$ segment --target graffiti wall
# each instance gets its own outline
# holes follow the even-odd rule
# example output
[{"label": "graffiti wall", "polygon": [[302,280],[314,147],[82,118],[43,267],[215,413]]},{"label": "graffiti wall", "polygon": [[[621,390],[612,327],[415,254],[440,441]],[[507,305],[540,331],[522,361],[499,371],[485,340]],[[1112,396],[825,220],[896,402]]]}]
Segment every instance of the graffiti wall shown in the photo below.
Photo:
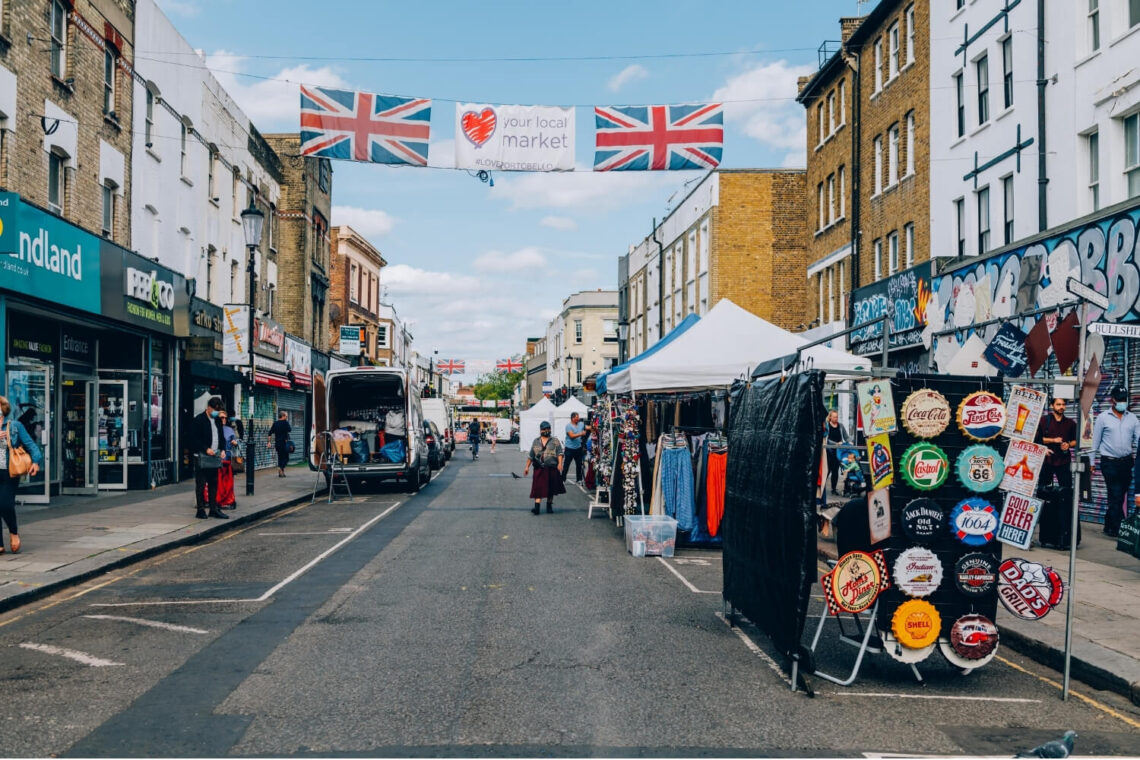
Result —
[{"label": "graffiti wall", "polygon": [[[1108,310],[1090,307],[1090,321],[1140,322],[1140,253],[1137,249],[1137,228],[1140,223],[1140,204],[1070,227],[1043,239],[998,255],[979,259],[934,278],[927,313],[926,340],[939,331],[957,329],[955,334],[933,339],[932,358],[939,367],[949,361],[976,324],[1034,310],[1070,303],[1074,300],[1067,290],[1067,279],[1073,276],[1109,298]],[[1036,318],[1024,318],[1017,325],[1025,330],[1031,328]],[[984,339],[989,339],[998,324],[982,329]]]},{"label": "graffiti wall", "polygon": [[[927,305],[931,294],[930,263],[924,263],[854,291],[851,301],[851,325],[856,326],[881,317],[892,308],[889,335],[889,349],[923,345],[922,334],[927,322]],[[858,355],[874,355],[882,352],[883,323],[879,323],[851,333],[849,340],[850,350]]]}]

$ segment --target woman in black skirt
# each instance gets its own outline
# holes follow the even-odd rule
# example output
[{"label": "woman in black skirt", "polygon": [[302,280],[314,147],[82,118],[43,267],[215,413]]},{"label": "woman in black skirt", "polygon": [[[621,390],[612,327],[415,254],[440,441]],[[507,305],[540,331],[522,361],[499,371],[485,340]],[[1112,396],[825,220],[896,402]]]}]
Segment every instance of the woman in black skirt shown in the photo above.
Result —
[{"label": "woman in black skirt", "polygon": [[563,456],[562,442],[551,436],[551,424],[544,420],[540,425],[540,437],[533,441],[524,469],[525,476],[533,465],[534,471],[530,495],[534,502],[531,514],[540,515],[540,500],[546,498],[548,514],[553,512],[552,503],[554,495],[565,493],[561,475]]}]

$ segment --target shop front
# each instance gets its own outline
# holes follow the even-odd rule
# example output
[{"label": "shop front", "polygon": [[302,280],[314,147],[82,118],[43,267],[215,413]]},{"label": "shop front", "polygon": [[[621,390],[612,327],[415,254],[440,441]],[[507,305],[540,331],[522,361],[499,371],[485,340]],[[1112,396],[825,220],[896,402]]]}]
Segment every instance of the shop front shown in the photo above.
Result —
[{"label": "shop front", "polygon": [[184,278],[110,242],[97,237],[5,192],[0,195],[0,324],[4,349],[0,356],[0,375],[14,412],[45,450],[45,466],[36,477],[23,480],[18,497],[27,503],[49,503],[54,494],[92,494],[100,490],[143,488],[173,479],[173,400],[176,380],[174,338],[187,333],[187,296]]},{"label": "shop front", "polygon": [[279,392],[293,390],[285,360],[285,329],[273,320],[259,316],[255,321],[254,362],[255,367],[252,417],[256,468],[276,467],[276,453],[264,444],[268,439],[268,430],[276,419]]},{"label": "shop front", "polygon": [[180,477],[184,480],[193,476],[190,436],[192,418],[203,412],[209,399],[215,396],[222,397],[233,419],[241,419],[237,411],[240,407],[241,390],[245,375],[222,364],[223,308],[193,296],[190,301],[189,334],[182,352],[180,380]]},{"label": "shop front", "polygon": [[286,411],[292,429],[291,438],[294,444],[295,451],[290,457],[291,465],[305,460],[307,449],[307,433],[311,421],[309,413],[313,381],[312,350],[310,345],[302,340],[286,334],[285,339],[285,350],[284,357],[291,388],[278,390],[278,411]]}]

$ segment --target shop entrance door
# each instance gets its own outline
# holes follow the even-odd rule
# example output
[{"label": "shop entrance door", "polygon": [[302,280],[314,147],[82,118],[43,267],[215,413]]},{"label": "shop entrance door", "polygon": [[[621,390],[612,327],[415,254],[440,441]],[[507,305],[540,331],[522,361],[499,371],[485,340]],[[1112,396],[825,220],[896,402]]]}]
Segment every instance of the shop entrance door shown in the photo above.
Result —
[{"label": "shop entrance door", "polygon": [[126,438],[127,400],[127,380],[99,380],[98,384],[97,417],[98,488],[102,490],[127,490],[127,443]]},{"label": "shop entrance door", "polygon": [[52,368],[40,365],[26,367],[14,366],[7,371],[7,394],[11,407],[11,416],[22,423],[28,433],[42,449],[44,460],[36,477],[24,476],[17,490],[17,502],[31,504],[49,504],[51,463],[51,408]]},{"label": "shop entrance door", "polygon": [[97,463],[99,450],[97,433],[98,419],[96,415],[96,380],[92,377],[70,376],[64,375],[61,385],[61,493],[94,495],[98,487]]}]

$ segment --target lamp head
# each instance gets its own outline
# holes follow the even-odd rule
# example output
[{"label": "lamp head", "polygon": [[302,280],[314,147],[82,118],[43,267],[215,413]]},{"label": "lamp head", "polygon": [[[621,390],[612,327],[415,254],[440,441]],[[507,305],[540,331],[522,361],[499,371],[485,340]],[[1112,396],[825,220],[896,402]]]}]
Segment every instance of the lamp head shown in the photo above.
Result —
[{"label": "lamp head", "polygon": [[256,207],[251,197],[250,207],[241,212],[241,218],[245,241],[247,247],[257,247],[260,243],[265,217],[264,213]]}]

